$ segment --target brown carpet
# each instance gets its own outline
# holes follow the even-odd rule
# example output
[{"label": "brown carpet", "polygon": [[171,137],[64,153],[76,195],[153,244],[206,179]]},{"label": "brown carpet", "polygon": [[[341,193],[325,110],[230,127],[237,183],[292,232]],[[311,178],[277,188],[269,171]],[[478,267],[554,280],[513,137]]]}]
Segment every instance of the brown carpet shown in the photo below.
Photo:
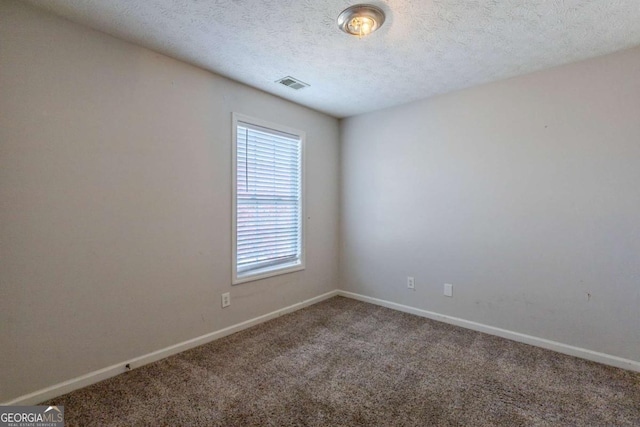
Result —
[{"label": "brown carpet", "polygon": [[640,374],[609,367],[507,340],[344,298],[337,297],[294,313],[44,403],[64,405],[67,426],[111,425],[124,426],[170,425],[175,426],[526,426],[640,426]]}]

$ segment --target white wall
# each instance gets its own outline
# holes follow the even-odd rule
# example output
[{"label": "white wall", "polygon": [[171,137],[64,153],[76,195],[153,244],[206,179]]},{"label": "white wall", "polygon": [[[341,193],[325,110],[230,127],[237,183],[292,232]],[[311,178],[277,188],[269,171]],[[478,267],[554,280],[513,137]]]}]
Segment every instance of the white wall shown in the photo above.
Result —
[{"label": "white wall", "polygon": [[[330,291],[337,287],[338,176],[339,156],[337,120],[37,10],[18,1],[0,0],[0,401],[6,401],[53,384],[193,338]],[[231,288],[231,115],[233,111],[304,130],[307,135],[307,270]],[[220,309],[220,293],[229,291],[232,296],[232,307]]]},{"label": "white wall", "polygon": [[[387,110],[346,119],[342,122],[341,271],[342,287],[349,291],[640,362],[640,48],[572,65],[467,90]],[[454,284],[454,298],[443,297],[443,283]],[[416,276],[416,291],[407,290],[406,276]]]}]

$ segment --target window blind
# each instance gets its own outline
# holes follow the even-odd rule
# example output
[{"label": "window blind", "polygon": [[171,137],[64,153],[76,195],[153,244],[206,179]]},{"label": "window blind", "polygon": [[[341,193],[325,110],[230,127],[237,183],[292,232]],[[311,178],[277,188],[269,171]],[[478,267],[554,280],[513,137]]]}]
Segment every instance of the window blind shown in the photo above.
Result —
[{"label": "window blind", "polygon": [[238,121],[236,133],[236,276],[249,275],[271,269],[293,265],[300,262],[302,245],[301,172],[301,140],[298,136]]}]

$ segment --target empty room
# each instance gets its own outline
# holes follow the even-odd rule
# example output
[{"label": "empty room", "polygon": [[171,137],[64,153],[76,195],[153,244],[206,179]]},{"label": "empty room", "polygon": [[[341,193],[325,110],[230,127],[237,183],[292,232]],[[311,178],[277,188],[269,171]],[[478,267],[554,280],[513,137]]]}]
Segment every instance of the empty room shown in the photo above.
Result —
[{"label": "empty room", "polygon": [[342,0],[0,0],[0,426],[640,426],[640,3],[636,0],[377,0],[367,4]]}]

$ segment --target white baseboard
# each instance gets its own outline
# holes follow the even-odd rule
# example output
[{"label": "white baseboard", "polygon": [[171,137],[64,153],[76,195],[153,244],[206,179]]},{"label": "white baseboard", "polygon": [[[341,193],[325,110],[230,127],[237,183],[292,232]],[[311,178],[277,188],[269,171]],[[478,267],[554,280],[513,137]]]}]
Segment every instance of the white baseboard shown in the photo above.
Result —
[{"label": "white baseboard", "polygon": [[0,404],[1,405],[34,405],[41,402],[99,382],[125,372],[127,363],[132,370],[142,366],[221,338],[278,317],[298,310],[338,295],[339,291],[335,290],[272,312],[231,326],[157,351],[104,368],[34,392]]},{"label": "white baseboard", "polygon": [[640,362],[565,344],[516,332],[454,317],[440,314],[380,299],[340,290],[338,295],[412,314],[473,330],[501,337],[565,354],[624,369],[640,372]]},{"label": "white baseboard", "polygon": [[213,341],[248,328],[317,303],[335,296],[342,296],[416,315],[438,321],[540,347],[561,353],[624,369],[640,372],[640,362],[622,358],[524,334],[450,316],[445,315],[355,293],[339,290],[335,290],[272,312],[190,340],[132,359],[116,364],[22,396],[7,402],[0,403],[0,405],[32,405],[96,383],[120,374],[126,371],[127,364],[134,369],[170,356]]}]

